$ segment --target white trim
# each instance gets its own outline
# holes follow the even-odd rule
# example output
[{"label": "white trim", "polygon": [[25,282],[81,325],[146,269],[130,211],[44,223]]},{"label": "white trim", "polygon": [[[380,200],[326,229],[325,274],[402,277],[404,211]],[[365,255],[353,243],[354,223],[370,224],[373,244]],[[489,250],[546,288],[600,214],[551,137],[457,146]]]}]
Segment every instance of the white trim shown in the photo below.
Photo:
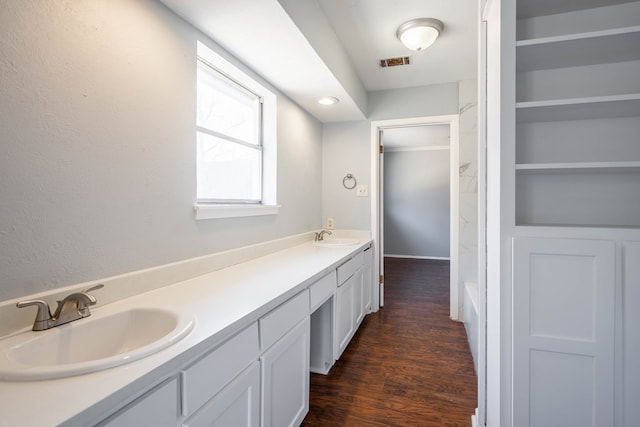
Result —
[{"label": "white trim", "polygon": [[[450,126],[450,189],[451,193],[450,202],[450,255],[450,317],[454,320],[461,319],[460,303],[462,299],[462,284],[458,283],[459,231],[459,115],[450,115],[371,121],[371,216],[372,238],[374,242],[374,274],[378,275],[381,270],[380,261],[380,244],[382,236],[380,236],[380,186],[379,179],[380,169],[379,160],[380,130],[384,129],[413,126],[445,124]],[[380,300],[372,302],[373,312],[380,306]],[[379,294],[374,291],[373,295]]]},{"label": "white trim", "polygon": [[443,145],[441,146],[426,146],[406,147],[408,146],[400,147],[385,147],[385,152],[391,152],[414,151],[426,151],[449,150],[451,147],[448,145]]},{"label": "white trim", "polygon": [[385,254],[384,257],[389,258],[399,258],[414,259],[435,260],[443,260],[450,261],[450,257],[443,257],[423,256],[405,255],[391,254]]},{"label": "white trim", "polygon": [[275,215],[279,213],[280,205],[214,205],[200,204],[196,203],[193,207],[195,214],[195,219],[198,220],[237,217],[259,216],[268,215]]},{"label": "white trim", "polygon": [[[212,214],[212,216],[199,215],[198,211],[205,206],[197,203],[194,207],[196,214],[196,219],[207,219],[220,218],[277,214],[277,194],[277,98],[276,94],[260,83],[254,78],[234,65],[222,56],[201,42],[197,41],[197,56],[203,59],[234,81],[262,98],[262,180],[262,204],[257,210],[255,205],[248,209],[246,206],[238,205],[240,214],[236,215],[221,215]],[[215,210],[210,210],[208,206],[204,211],[225,211],[217,206]],[[231,212],[230,207],[225,210]]]}]

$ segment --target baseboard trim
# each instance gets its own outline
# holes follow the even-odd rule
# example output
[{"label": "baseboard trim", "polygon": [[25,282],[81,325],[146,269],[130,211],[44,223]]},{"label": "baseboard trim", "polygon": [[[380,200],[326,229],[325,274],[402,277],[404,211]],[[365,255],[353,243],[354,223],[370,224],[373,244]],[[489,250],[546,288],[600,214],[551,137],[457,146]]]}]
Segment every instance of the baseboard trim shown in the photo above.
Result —
[{"label": "baseboard trim", "polygon": [[417,259],[438,260],[445,260],[450,261],[450,257],[443,257],[421,256],[407,255],[389,254],[385,254],[384,257],[389,258],[400,258]]}]

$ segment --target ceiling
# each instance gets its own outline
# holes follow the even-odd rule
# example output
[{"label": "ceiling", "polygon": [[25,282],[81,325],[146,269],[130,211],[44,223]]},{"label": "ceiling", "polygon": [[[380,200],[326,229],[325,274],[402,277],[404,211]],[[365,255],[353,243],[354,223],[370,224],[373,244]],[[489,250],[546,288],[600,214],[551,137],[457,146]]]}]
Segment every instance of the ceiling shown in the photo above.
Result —
[{"label": "ceiling", "polygon": [[[360,120],[367,118],[368,92],[436,84],[476,78],[477,20],[477,3],[473,0],[188,0],[159,0],[204,33],[276,87],[322,122]],[[434,45],[421,52],[414,52],[405,48],[396,37],[397,27],[405,21],[424,17],[436,18],[444,22],[444,31]],[[410,55],[412,64],[406,66],[383,68],[379,67],[379,59]],[[322,96],[335,96],[341,101],[330,107],[319,105],[316,100]]]}]

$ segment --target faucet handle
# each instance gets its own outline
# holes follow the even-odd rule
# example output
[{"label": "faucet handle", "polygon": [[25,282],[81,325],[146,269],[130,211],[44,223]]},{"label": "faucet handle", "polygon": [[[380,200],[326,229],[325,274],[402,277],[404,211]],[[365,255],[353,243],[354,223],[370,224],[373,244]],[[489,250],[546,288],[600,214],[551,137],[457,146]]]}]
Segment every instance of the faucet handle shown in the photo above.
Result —
[{"label": "faucet handle", "polygon": [[105,286],[103,284],[99,284],[88,288],[81,291],[81,293],[86,295],[89,299],[91,303],[85,304],[84,304],[82,308],[83,308],[87,305],[93,305],[97,303],[97,301],[95,297],[88,293],[102,288]]},{"label": "faucet handle", "polygon": [[37,306],[38,308],[36,316],[32,330],[37,331],[49,328],[48,324],[51,320],[51,315],[50,310],[48,305],[45,301],[41,300],[29,300],[27,301],[21,301],[16,304],[17,307],[20,308],[31,306]]},{"label": "faucet handle", "polygon": [[98,284],[86,289],[85,289],[80,292],[84,293],[88,293],[102,288],[105,286],[102,284]]}]

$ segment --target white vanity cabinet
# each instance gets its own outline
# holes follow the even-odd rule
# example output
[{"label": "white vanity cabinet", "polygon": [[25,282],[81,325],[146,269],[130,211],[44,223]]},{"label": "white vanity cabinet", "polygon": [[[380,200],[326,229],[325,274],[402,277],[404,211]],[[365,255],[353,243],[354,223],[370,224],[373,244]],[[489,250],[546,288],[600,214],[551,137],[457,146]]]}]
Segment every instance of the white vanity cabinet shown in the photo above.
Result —
[{"label": "white vanity cabinet", "polygon": [[335,324],[334,335],[334,358],[337,360],[343,353],[356,331],[364,316],[363,299],[363,285],[364,281],[363,276],[364,252],[360,252],[352,258],[337,268],[338,287],[336,294]]},{"label": "white vanity cabinet", "polygon": [[99,427],[124,427],[150,425],[160,427],[171,427],[175,426],[179,417],[179,390],[177,377],[173,377],[149,391],[106,420],[98,424]]},{"label": "white vanity cabinet", "polygon": [[[172,361],[174,367],[155,377],[149,377],[151,387],[147,389],[130,389],[119,402],[121,406],[113,409],[106,404],[102,407],[96,406],[61,425],[65,426],[96,425],[103,427],[155,426],[210,427],[295,427],[301,424],[309,409],[309,394],[310,372],[327,373],[335,361],[343,352],[371,305],[371,293],[364,285],[367,267],[371,252],[368,248],[331,262],[340,264],[336,269],[325,269],[323,275],[308,286],[298,285],[299,291],[283,302],[267,301],[260,311],[248,311],[244,319],[228,325],[231,329],[218,331],[225,336],[212,342],[190,356],[182,355]],[[275,297],[282,301],[283,293]]]},{"label": "white vanity cabinet", "polygon": [[365,315],[372,311],[372,287],[373,265],[373,251],[370,245],[363,250],[363,277],[362,300],[362,304],[364,316]]},{"label": "white vanity cabinet", "polygon": [[241,427],[258,427],[260,423],[260,363],[256,361],[252,364],[192,417],[183,423],[183,427],[226,427],[230,426]]},{"label": "white vanity cabinet", "polygon": [[337,288],[337,280],[336,271],[333,270],[310,286],[310,300],[311,314],[310,318],[311,326],[310,359],[310,371],[314,373],[327,374],[333,365],[335,360],[334,358],[333,345],[334,327],[335,295]]},{"label": "white vanity cabinet", "polygon": [[[185,417],[189,417],[184,426],[219,425],[256,426],[259,419],[259,387],[255,387],[257,371],[257,382],[259,386],[259,367],[257,361],[260,353],[259,342],[258,323],[254,323],[230,339],[181,371],[182,383],[182,412]],[[226,386],[250,365],[246,372],[231,385]]]},{"label": "white vanity cabinet", "polygon": [[287,427],[300,425],[309,410],[309,389],[310,331],[309,308],[309,291],[304,291],[267,315],[260,320],[260,328],[261,346],[263,353],[260,358],[262,370],[262,427]]}]

